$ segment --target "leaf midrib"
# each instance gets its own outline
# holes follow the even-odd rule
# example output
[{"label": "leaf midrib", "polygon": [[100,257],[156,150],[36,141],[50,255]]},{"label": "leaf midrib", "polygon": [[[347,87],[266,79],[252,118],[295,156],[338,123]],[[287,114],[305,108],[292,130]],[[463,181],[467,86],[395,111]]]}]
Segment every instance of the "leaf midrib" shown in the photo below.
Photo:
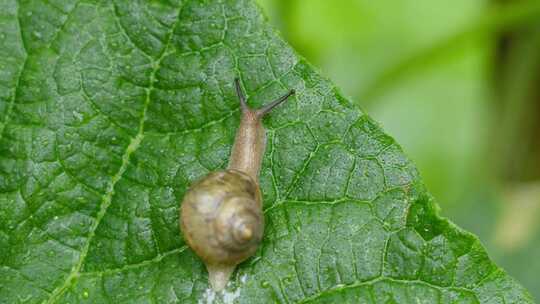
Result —
[{"label": "leaf midrib", "polygon": [[[90,229],[87,238],[77,262],[62,284],[54,289],[46,303],[50,304],[56,302],[71,285],[79,275],[87,255],[96,230],[111,204],[115,186],[122,178],[129,164],[131,155],[139,148],[141,143],[144,138],[144,126],[146,119],[146,113],[151,100],[151,94],[154,89],[155,76],[160,67],[161,62],[167,54],[167,51],[171,43],[173,34],[180,20],[182,6],[177,11],[177,17],[167,34],[167,41],[164,46],[162,51],[156,60],[148,56],[148,58],[151,62],[153,67],[149,79],[149,87],[145,89],[146,93],[145,102],[142,111],[137,134],[132,138],[122,156],[122,162],[120,167],[117,172],[113,175],[105,193],[102,197],[97,216]],[[134,44],[122,25],[119,25],[123,33],[134,47],[140,50],[146,55],[144,51]],[[118,23],[121,23],[120,18],[117,13],[116,6],[112,3],[114,16]],[[76,7],[70,12],[75,11]],[[162,254],[158,255],[163,258]]]}]

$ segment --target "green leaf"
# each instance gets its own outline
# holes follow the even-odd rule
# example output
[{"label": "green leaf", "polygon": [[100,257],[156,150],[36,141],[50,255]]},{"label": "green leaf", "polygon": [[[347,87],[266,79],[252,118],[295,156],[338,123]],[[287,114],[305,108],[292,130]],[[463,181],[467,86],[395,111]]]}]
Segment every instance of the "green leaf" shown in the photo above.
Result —
[{"label": "green leaf", "polygon": [[254,257],[240,265],[230,289],[220,300],[244,303],[292,302],[435,303],[532,303],[526,291],[491,262],[478,240],[438,215],[435,203],[424,187],[415,169],[397,144],[294,51],[268,25],[252,1],[83,1],[75,3],[60,0],[38,1],[3,0],[0,4],[0,215],[0,303],[172,303],[211,300],[204,266],[185,244],[178,227],[178,204],[190,183],[210,171],[225,167],[239,117],[232,79],[240,75],[251,104],[259,105],[295,87],[296,97],[272,113],[264,122],[268,130],[268,145],[260,178],[267,224],[263,244]]}]

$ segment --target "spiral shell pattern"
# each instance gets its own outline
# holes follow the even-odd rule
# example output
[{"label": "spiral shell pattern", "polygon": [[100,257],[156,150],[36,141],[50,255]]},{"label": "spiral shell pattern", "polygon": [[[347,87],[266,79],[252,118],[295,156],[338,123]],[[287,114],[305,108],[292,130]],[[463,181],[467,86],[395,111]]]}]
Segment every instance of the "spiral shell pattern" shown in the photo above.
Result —
[{"label": "spiral shell pattern", "polygon": [[181,227],[187,242],[190,246],[207,264],[236,265],[252,255],[256,250],[263,236],[264,218],[262,212],[261,194],[258,186],[248,175],[236,170],[229,169],[210,173],[190,187],[184,198],[181,208]]}]

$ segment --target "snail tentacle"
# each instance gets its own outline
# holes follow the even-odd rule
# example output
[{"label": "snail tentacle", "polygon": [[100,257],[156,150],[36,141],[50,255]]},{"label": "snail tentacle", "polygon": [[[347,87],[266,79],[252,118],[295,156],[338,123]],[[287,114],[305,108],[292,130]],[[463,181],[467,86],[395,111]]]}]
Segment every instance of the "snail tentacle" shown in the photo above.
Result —
[{"label": "snail tentacle", "polygon": [[239,78],[235,78],[235,88],[240,104],[241,109],[243,113],[246,112],[254,112],[257,118],[261,118],[270,112],[276,107],[285,101],[291,96],[295,94],[295,90],[293,88],[288,92],[280,97],[266,104],[259,108],[254,110],[249,107],[247,103],[246,98],[241,86]]},{"label": "snail tentacle", "polygon": [[267,114],[273,109],[288,99],[291,95],[295,94],[295,90],[290,90],[289,92],[273,101],[267,104],[256,110],[256,112],[259,117],[263,117]]},{"label": "snail tentacle", "polygon": [[241,87],[239,78],[235,78],[234,84],[235,82],[235,87],[238,98],[240,102],[240,107],[241,105],[242,112],[249,110],[249,108],[246,101],[246,98]]}]

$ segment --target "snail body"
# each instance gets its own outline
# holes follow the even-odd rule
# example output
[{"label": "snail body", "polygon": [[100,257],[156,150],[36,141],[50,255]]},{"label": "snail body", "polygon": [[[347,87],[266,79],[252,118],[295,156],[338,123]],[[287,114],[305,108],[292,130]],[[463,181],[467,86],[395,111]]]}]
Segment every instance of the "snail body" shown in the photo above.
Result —
[{"label": "snail body", "polygon": [[255,253],[262,239],[264,230],[264,218],[262,208],[262,199],[258,178],[266,143],[265,131],[261,121],[264,116],[294,93],[292,91],[259,109],[249,109],[237,78],[235,84],[240,103],[242,115],[231,153],[229,165],[226,170],[211,172],[191,186],[186,193],[182,201],[180,218],[181,230],[187,243],[204,262],[208,271],[210,284],[214,290],[218,291],[224,288],[237,265]]}]

